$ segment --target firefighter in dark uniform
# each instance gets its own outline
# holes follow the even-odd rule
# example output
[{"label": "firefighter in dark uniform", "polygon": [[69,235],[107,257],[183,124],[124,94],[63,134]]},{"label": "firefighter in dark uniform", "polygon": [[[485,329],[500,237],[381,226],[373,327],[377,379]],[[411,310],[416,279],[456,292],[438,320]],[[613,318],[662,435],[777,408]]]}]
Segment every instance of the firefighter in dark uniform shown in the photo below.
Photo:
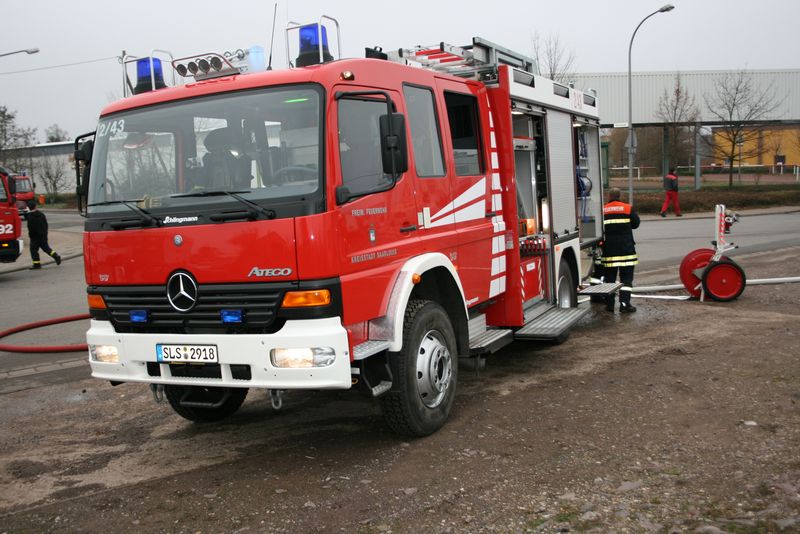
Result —
[{"label": "firefighter in dark uniform", "polygon": [[[615,283],[619,271],[620,282],[624,285],[619,289],[621,313],[633,313],[637,309],[630,304],[635,266],[638,262],[632,230],[639,227],[640,219],[632,205],[620,201],[621,191],[617,188],[611,188],[608,197],[609,202],[603,207],[605,238],[602,261],[605,283]],[[606,311],[614,312],[615,298],[614,293],[606,296]]]},{"label": "firefighter in dark uniform", "polygon": [[41,265],[39,253],[39,248],[52,257],[53,257],[57,265],[61,265],[61,259],[60,255],[51,249],[48,243],[48,223],[45,215],[37,209],[36,201],[30,200],[27,203],[29,211],[26,216],[30,240],[30,252],[33,264],[32,269],[41,269]]}]

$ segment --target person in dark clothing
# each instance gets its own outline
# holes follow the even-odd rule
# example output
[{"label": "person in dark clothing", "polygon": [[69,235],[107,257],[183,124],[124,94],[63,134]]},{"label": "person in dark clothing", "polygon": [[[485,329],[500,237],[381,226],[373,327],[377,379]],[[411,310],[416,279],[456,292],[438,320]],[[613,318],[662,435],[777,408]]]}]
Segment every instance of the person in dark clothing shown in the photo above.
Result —
[{"label": "person in dark clothing", "polygon": [[660,212],[661,217],[666,217],[666,212],[671,202],[673,206],[676,216],[681,217],[682,215],[679,204],[678,193],[678,178],[674,168],[671,168],[663,180],[663,187],[665,191],[665,199]]},{"label": "person in dark clothing", "polygon": [[52,257],[53,257],[57,265],[60,265],[62,260],[59,254],[52,250],[48,243],[48,223],[45,215],[37,209],[36,201],[30,200],[26,203],[30,212],[26,216],[30,241],[30,252],[33,264],[32,269],[41,269],[41,263],[39,253],[39,248]]},{"label": "person in dark clothing", "polygon": [[[621,191],[616,188],[611,188],[608,196],[609,202],[603,207],[605,238],[602,257],[604,280],[607,284],[616,282],[618,272],[622,286],[619,291],[620,313],[633,313],[637,309],[630,303],[635,266],[638,262],[632,230],[639,227],[640,219],[633,206],[620,201]],[[606,297],[606,310],[613,313],[615,305],[615,294],[611,294]]]}]

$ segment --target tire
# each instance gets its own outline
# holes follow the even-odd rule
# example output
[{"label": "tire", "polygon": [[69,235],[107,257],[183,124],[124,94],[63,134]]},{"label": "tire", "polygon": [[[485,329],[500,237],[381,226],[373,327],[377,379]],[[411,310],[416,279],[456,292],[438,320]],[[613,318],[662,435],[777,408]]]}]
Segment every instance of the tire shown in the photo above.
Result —
[{"label": "tire", "polygon": [[[164,389],[165,395],[170,405],[177,414],[190,421],[202,423],[219,421],[233,415],[240,407],[248,394],[248,388],[236,388],[193,386],[176,386],[166,385]],[[185,402],[202,403],[207,403],[211,406],[185,406]]]},{"label": "tire", "polygon": [[448,418],[455,396],[458,366],[455,334],[448,315],[439,304],[425,300],[411,300],[407,306],[404,319],[403,347],[400,352],[388,354],[393,380],[393,389],[381,398],[383,414],[389,427],[398,434],[419,437],[430,435],[443,426]]},{"label": "tire", "polygon": [[702,286],[705,294],[713,300],[721,302],[729,302],[739,297],[743,291],[746,285],[746,277],[742,268],[735,262],[727,258],[723,258],[718,262],[711,263],[704,272],[702,280]]},{"label": "tire", "polygon": [[577,289],[570,265],[563,257],[560,262],[556,290],[556,303],[559,308],[571,308],[577,306]]}]

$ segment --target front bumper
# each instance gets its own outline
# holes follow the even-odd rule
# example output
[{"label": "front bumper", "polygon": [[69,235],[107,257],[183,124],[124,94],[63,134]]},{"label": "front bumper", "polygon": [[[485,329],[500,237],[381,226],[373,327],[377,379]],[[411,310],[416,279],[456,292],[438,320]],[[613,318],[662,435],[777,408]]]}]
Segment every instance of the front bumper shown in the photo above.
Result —
[{"label": "front bumper", "polygon": [[20,256],[21,252],[24,248],[24,243],[22,239],[18,239],[14,240],[0,241],[0,262],[5,263],[14,262]]},{"label": "front bumper", "polygon": [[[109,363],[89,359],[93,377],[112,381],[178,385],[197,385],[223,387],[244,387],[278,389],[349,389],[352,383],[347,334],[338,317],[332,318],[288,321],[281,330],[270,335],[158,334],[117,334],[109,321],[92,320],[87,335],[88,345],[110,345],[118,348],[119,362]],[[156,346],[158,344],[172,344],[217,345],[221,378],[208,378],[173,376],[171,365],[157,362]],[[326,367],[304,368],[280,368],[273,366],[270,360],[270,351],[274,348],[305,348],[310,346],[333,348],[335,353],[334,363]],[[231,365],[250,367],[250,379],[233,378]],[[151,376],[154,365],[158,366],[160,376]]]}]

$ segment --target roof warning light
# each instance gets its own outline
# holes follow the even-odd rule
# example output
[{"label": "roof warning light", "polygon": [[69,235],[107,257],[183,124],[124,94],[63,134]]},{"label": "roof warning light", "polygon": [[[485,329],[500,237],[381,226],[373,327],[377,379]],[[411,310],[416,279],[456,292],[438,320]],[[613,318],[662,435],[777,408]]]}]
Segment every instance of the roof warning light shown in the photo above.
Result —
[{"label": "roof warning light", "polygon": [[[330,53],[328,43],[327,30],[325,26],[317,23],[311,23],[303,26],[299,28],[299,54],[296,60],[296,67],[302,67],[321,63],[320,55],[322,55],[322,62],[332,61],[333,57]],[[321,54],[320,53],[320,39],[321,41]]]},{"label": "roof warning light", "polygon": [[162,64],[160,59],[152,57],[138,59],[136,62],[137,66],[137,83],[133,91],[134,95],[166,87],[163,76]]}]

